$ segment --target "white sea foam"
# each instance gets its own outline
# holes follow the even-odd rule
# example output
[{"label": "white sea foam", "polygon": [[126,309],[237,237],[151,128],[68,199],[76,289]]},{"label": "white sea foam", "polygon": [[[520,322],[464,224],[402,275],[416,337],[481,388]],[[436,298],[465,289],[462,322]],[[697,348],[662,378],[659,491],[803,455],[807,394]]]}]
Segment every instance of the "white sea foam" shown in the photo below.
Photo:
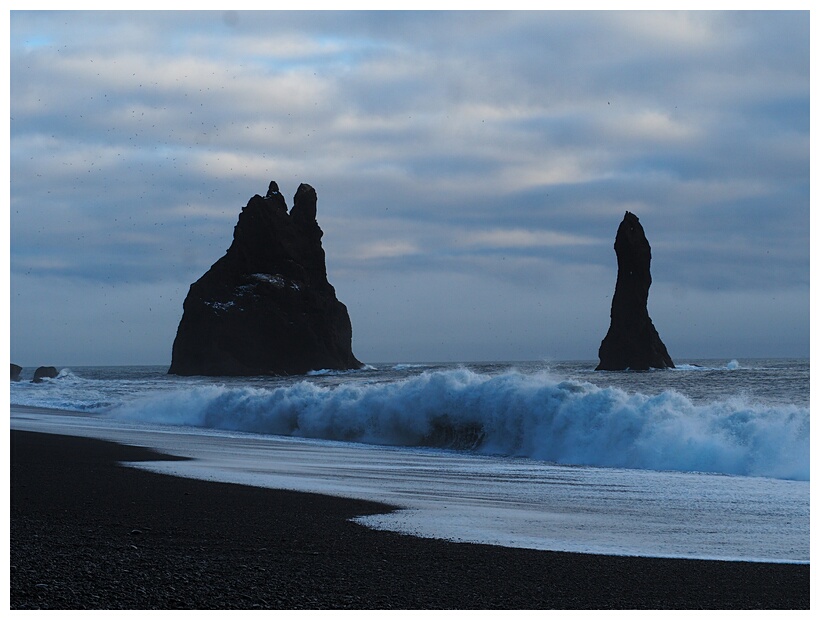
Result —
[{"label": "white sea foam", "polygon": [[109,415],[126,420],[387,445],[466,449],[480,453],[526,457],[555,463],[660,470],[696,471],[802,480],[809,480],[809,411],[807,407],[755,404],[741,398],[730,398],[699,405],[671,389],[652,396],[570,380],[560,381],[547,374],[524,374],[513,371],[498,375],[485,375],[465,369],[426,372],[401,381],[381,383],[348,382],[326,387],[307,380],[276,388],[233,387],[222,385],[202,385],[141,398],[113,408]]},{"label": "white sea foam", "polygon": [[742,367],[736,359],[733,359],[725,365],[721,366],[715,366],[709,365],[707,366],[695,364],[688,364],[684,363],[680,364],[676,364],[675,368],[668,370],[686,370],[703,371],[726,370],[736,370]]},{"label": "white sea foam", "polygon": [[341,375],[345,375],[357,373],[364,371],[372,371],[377,369],[371,365],[365,364],[359,368],[339,370],[337,369],[323,369],[311,370],[307,372],[307,376],[318,376]]}]

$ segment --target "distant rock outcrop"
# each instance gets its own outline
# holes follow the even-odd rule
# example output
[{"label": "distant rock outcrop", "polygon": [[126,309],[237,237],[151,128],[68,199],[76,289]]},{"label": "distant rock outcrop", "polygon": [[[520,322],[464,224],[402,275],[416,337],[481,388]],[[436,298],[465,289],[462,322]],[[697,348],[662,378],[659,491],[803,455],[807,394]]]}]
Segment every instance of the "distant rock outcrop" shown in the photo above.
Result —
[{"label": "distant rock outcrop", "polygon": [[323,233],[316,220],[317,194],[310,185],[300,184],[290,213],[276,183],[271,182],[266,196],[254,195],[240,213],[230,248],[190,289],[183,305],[183,314],[173,346],[170,374],[221,376],[292,375],[320,369],[351,369],[363,366],[351,353],[352,329],[346,306],[336,299],[335,290],[327,279],[324,251],[321,244]]},{"label": "distant rock outcrop", "polygon": [[11,381],[19,381],[22,369],[22,367],[16,364],[12,363],[10,365],[10,371]]},{"label": "distant rock outcrop", "polygon": [[32,381],[35,383],[40,383],[45,378],[56,378],[59,374],[57,369],[52,366],[41,366],[36,369]]},{"label": "distant rock outcrop", "polygon": [[638,218],[627,211],[617,231],[614,247],[617,256],[618,270],[616,285],[611,308],[611,322],[610,327],[599,349],[600,363],[595,370],[647,370],[651,368],[674,368],[674,364],[649,316],[647,308],[648,295],[652,280],[650,274],[651,248]]}]

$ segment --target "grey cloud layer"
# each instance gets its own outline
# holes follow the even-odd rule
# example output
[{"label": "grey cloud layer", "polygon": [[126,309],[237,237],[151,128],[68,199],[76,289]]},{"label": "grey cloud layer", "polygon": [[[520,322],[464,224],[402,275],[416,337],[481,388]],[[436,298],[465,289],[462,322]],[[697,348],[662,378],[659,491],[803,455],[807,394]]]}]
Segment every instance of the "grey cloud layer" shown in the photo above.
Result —
[{"label": "grey cloud layer", "polygon": [[503,282],[530,289],[558,280],[557,269],[577,274],[575,284],[543,293],[571,311],[574,288],[611,286],[612,238],[624,210],[634,210],[645,224],[656,255],[657,279],[669,287],[725,293],[801,289],[808,305],[809,209],[809,22],[807,13],[654,13],[181,12],[13,12],[11,22],[11,280],[49,276],[103,283],[173,283],[182,291],[226,249],[238,210],[274,178],[290,196],[300,181],[316,186],[330,269],[348,306],[385,304],[378,289],[366,300],[346,300],[341,291],[359,292],[358,282],[374,273],[393,274],[399,283],[431,273],[477,278],[489,288]]}]

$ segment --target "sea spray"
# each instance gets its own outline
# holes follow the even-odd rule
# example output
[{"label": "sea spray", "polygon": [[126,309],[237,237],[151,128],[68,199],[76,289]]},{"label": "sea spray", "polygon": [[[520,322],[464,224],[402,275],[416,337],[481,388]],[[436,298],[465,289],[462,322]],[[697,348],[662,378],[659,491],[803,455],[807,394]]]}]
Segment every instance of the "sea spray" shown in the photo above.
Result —
[{"label": "sea spray", "polygon": [[201,385],[137,399],[114,408],[107,415],[135,421],[214,428],[226,430],[392,445],[472,450],[480,453],[532,458],[562,464],[664,470],[692,471],[809,480],[809,408],[785,404],[759,404],[738,396],[698,404],[672,389],[651,396],[574,380],[560,380],[547,373],[525,374],[513,371],[490,376],[463,368],[426,372],[403,380],[390,382],[349,381],[328,387],[305,380],[275,388],[220,385]]}]

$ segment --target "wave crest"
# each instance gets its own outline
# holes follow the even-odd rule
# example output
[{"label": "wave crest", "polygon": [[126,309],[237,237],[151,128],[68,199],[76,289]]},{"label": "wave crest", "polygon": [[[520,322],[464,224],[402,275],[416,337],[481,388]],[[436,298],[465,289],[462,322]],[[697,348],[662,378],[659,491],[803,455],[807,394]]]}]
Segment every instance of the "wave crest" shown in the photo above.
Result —
[{"label": "wave crest", "polygon": [[794,405],[763,406],[736,397],[699,406],[673,390],[656,395],[630,394],[613,387],[601,388],[582,382],[557,380],[546,374],[529,375],[515,372],[492,376],[461,369],[424,373],[406,380],[389,383],[347,382],[330,388],[305,381],[273,389],[211,385],[195,387],[127,403],[110,412],[116,417],[147,422],[388,445],[467,449],[484,454],[518,456],[566,464],[649,469],[710,472],[809,480],[809,410]]}]

